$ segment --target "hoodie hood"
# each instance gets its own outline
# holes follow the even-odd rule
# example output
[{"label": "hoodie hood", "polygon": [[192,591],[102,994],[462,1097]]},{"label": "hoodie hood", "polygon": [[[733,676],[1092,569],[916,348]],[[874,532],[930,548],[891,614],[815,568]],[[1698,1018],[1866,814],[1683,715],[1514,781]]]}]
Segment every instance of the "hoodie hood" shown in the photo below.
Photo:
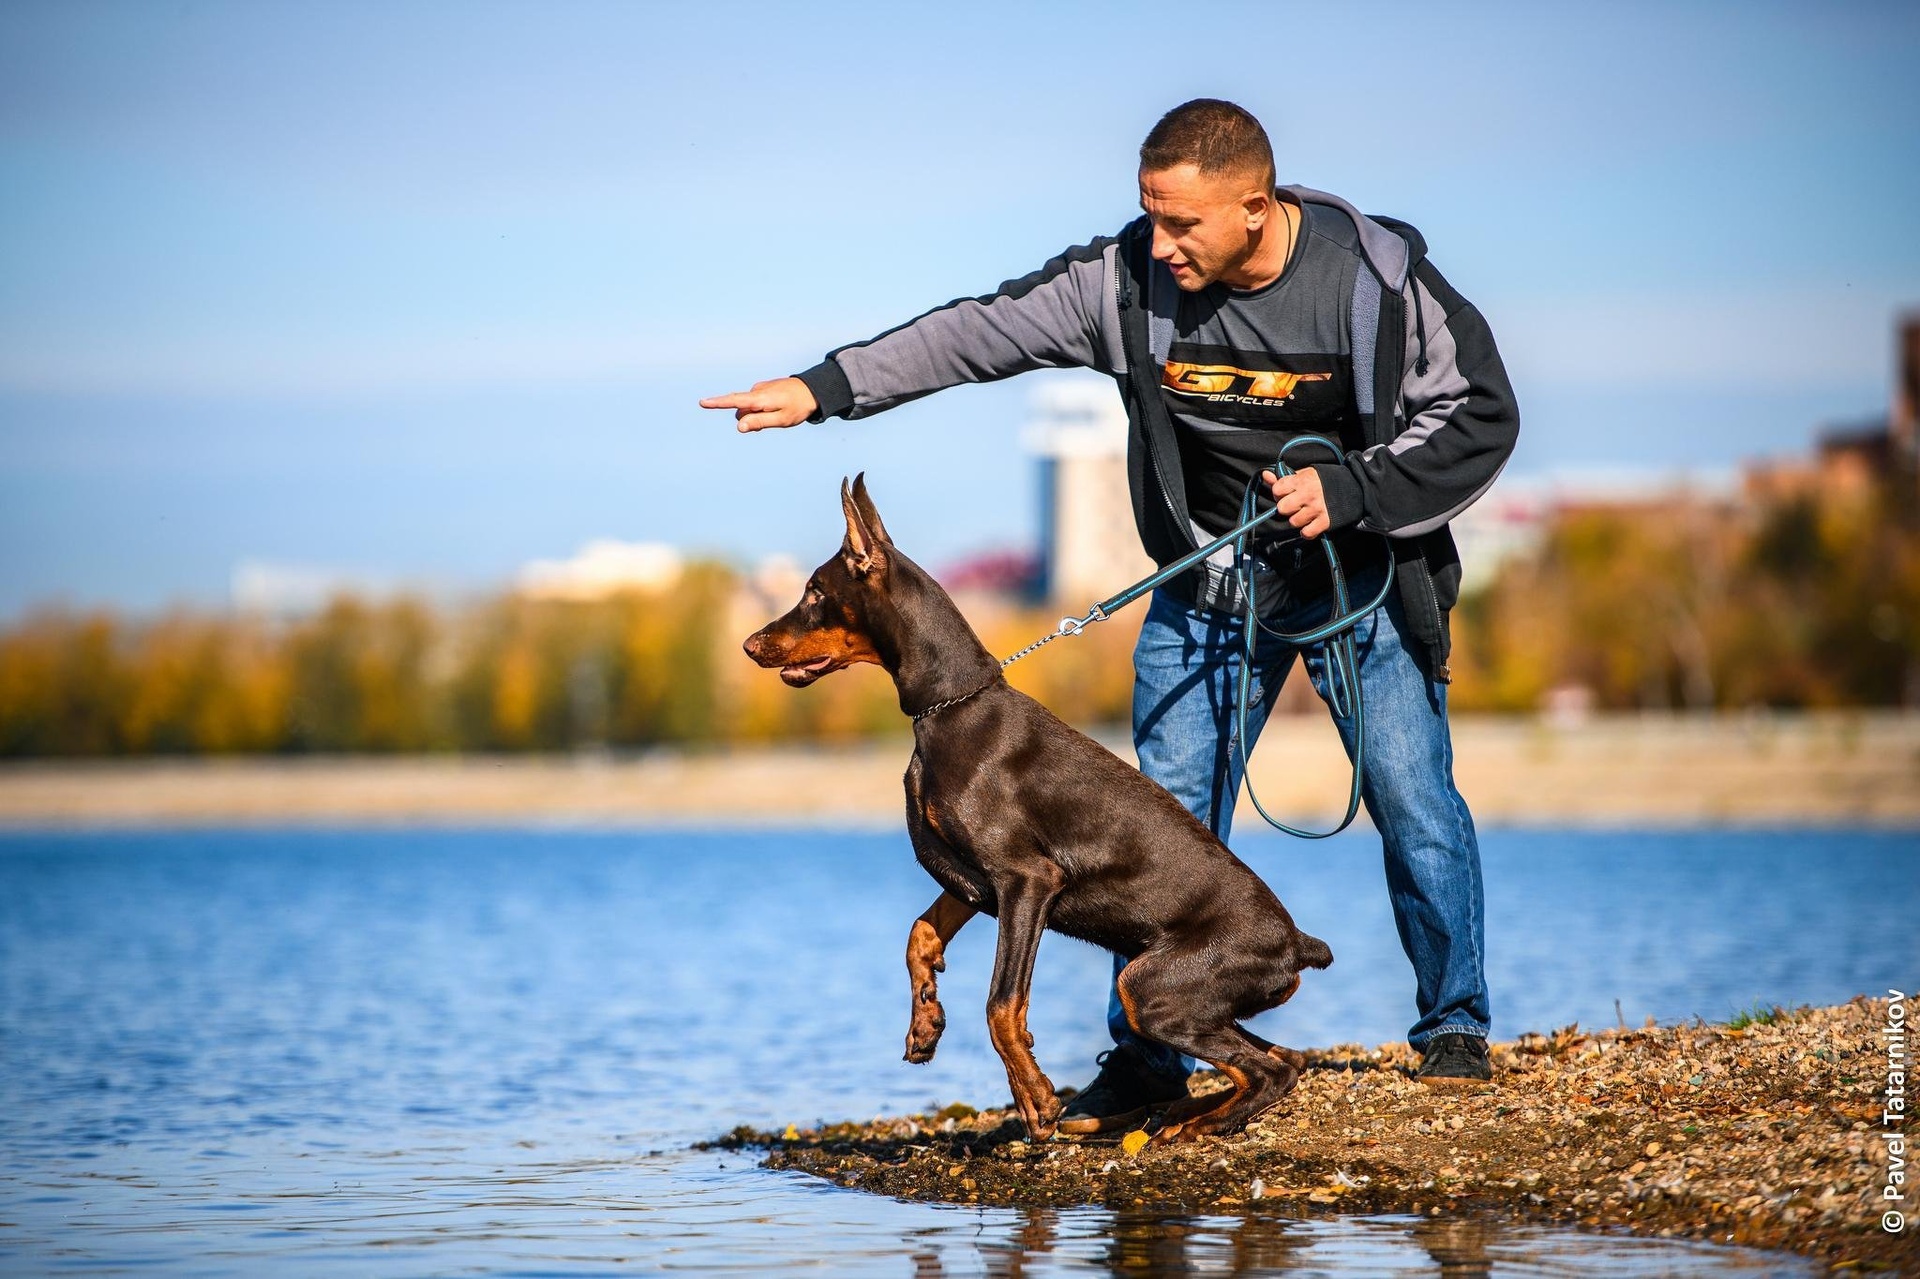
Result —
[{"label": "hoodie hood", "polygon": [[1368,216],[1341,197],[1294,184],[1279,188],[1301,202],[1319,204],[1339,210],[1351,220],[1357,229],[1361,251],[1385,287],[1397,293],[1404,289],[1412,264],[1425,256],[1427,247],[1419,232],[1411,226],[1393,219],[1376,219]]}]

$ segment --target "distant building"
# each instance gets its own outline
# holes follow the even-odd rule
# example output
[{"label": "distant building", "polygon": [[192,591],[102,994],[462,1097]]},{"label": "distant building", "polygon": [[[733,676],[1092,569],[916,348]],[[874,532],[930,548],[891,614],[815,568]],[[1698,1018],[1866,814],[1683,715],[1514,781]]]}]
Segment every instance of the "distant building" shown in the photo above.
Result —
[{"label": "distant building", "polygon": [[628,543],[610,539],[590,541],[574,556],[565,560],[542,560],[530,562],[516,576],[516,592],[532,598],[583,601],[597,600],[629,590],[657,590],[677,583],[684,563],[677,549],[660,543]]},{"label": "distant building", "polygon": [[[1023,438],[1040,460],[1041,546],[1038,592],[1050,601],[1078,607],[1099,599],[1153,571],[1134,524],[1126,468],[1128,429],[1124,409],[1110,387],[1100,383],[1063,381],[1045,386],[1034,398],[1034,415]],[[1469,588],[1489,583],[1506,561],[1533,552],[1554,512],[1574,508],[1655,506],[1702,499],[1723,499],[1732,492],[1731,476],[1674,471],[1592,470],[1542,476],[1505,478],[1451,523]],[[1012,556],[1004,563],[968,563],[975,576],[984,578],[989,567],[1004,570],[1005,582],[972,581],[971,585],[1009,590],[1015,582]]]},{"label": "distant building", "polygon": [[1896,364],[1896,381],[1887,429],[1891,448],[1898,462],[1907,468],[1909,479],[1920,484],[1920,312],[1912,312],[1903,317],[1898,328]]},{"label": "distant building", "polygon": [[1464,583],[1468,589],[1488,584],[1508,561],[1529,555],[1539,543],[1551,511],[1551,494],[1543,485],[1506,478],[1449,523],[1461,558]]},{"label": "distant building", "polygon": [[1817,435],[1813,456],[1755,460],[1743,472],[1743,488],[1749,500],[1770,502],[1816,496],[1852,502],[1866,498],[1900,470],[1900,460],[1894,439],[1883,421],[1823,427]]},{"label": "distant building", "polygon": [[1507,562],[1533,554],[1558,514],[1584,512],[1676,511],[1727,506],[1737,491],[1737,478],[1730,472],[1704,470],[1628,468],[1587,468],[1542,474],[1502,477],[1489,492],[1449,523],[1463,566],[1463,589],[1471,590],[1490,585]]},{"label": "distant building", "polygon": [[1014,550],[984,551],[948,565],[939,573],[939,581],[949,592],[991,595],[1015,599],[1030,599],[1039,592],[1042,580],[1040,559],[1032,553]]},{"label": "distant building", "polygon": [[[1490,583],[1505,563],[1534,551],[1555,514],[1588,510],[1725,511],[1743,498],[1751,503],[1818,491],[1846,501],[1886,486],[1920,506],[1920,312],[1904,316],[1896,326],[1896,380],[1887,417],[1820,432],[1813,456],[1751,462],[1734,472],[1618,469],[1507,477],[1451,523],[1469,589]],[[1120,400],[1105,382],[1066,380],[1046,384],[1037,394],[1024,442],[1040,459],[1041,546],[1037,592],[1055,603],[1082,606],[1152,571],[1134,525],[1126,468],[1128,426]],[[1028,578],[1018,556],[982,557],[965,565],[968,587],[1014,595]]]},{"label": "distant building", "polygon": [[1155,567],[1142,548],[1133,516],[1126,466],[1128,430],[1125,412],[1112,386],[1103,382],[1065,380],[1044,385],[1033,399],[1034,415],[1023,436],[1026,446],[1040,458],[1041,544],[1040,591],[1048,600],[1082,607],[1148,574]]},{"label": "distant building", "polygon": [[1743,487],[1749,500],[1767,501],[1816,496],[1843,501],[1861,500],[1882,489],[1894,496],[1899,507],[1911,512],[1920,500],[1920,313],[1910,313],[1896,322],[1895,380],[1886,417],[1823,428],[1818,435],[1813,458],[1766,459],[1749,464],[1743,475]]},{"label": "distant building", "polygon": [[368,600],[389,597],[399,589],[392,579],[332,567],[288,564],[250,559],[237,563],[230,574],[230,600],[234,611],[260,617],[291,620],[322,612],[334,600],[345,598]]}]

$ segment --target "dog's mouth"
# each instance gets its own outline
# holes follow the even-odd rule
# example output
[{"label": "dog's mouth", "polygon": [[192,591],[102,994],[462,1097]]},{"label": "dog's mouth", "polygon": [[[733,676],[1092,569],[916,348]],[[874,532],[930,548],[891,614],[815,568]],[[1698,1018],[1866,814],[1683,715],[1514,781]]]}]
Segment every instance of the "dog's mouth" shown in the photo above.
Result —
[{"label": "dog's mouth", "polygon": [[785,683],[796,688],[805,687],[824,675],[834,668],[834,657],[827,655],[808,661],[783,665],[780,670],[780,676]]}]

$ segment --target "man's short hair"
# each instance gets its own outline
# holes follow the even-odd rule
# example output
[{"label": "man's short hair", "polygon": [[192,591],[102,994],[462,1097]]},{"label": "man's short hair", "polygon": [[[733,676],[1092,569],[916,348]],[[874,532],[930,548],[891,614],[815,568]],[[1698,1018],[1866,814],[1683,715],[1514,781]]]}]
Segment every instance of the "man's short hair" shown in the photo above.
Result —
[{"label": "man's short hair", "polygon": [[1202,175],[1243,175],[1270,190],[1276,178],[1270,141],[1263,127],[1252,114],[1235,104],[1223,100],[1203,98],[1189,101],[1167,112],[1148,134],[1140,149],[1141,172],[1158,172],[1185,164],[1194,164]]}]

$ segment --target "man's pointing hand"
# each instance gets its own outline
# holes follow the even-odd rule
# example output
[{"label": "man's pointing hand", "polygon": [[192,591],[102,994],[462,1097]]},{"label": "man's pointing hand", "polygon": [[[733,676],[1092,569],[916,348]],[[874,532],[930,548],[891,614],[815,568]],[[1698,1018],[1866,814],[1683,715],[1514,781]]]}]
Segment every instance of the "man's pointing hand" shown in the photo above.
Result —
[{"label": "man's pointing hand", "polygon": [[816,398],[803,381],[795,377],[784,377],[757,383],[750,390],[702,399],[699,404],[705,409],[734,409],[739,432],[750,432],[768,428],[786,428],[807,421],[818,408]]}]

